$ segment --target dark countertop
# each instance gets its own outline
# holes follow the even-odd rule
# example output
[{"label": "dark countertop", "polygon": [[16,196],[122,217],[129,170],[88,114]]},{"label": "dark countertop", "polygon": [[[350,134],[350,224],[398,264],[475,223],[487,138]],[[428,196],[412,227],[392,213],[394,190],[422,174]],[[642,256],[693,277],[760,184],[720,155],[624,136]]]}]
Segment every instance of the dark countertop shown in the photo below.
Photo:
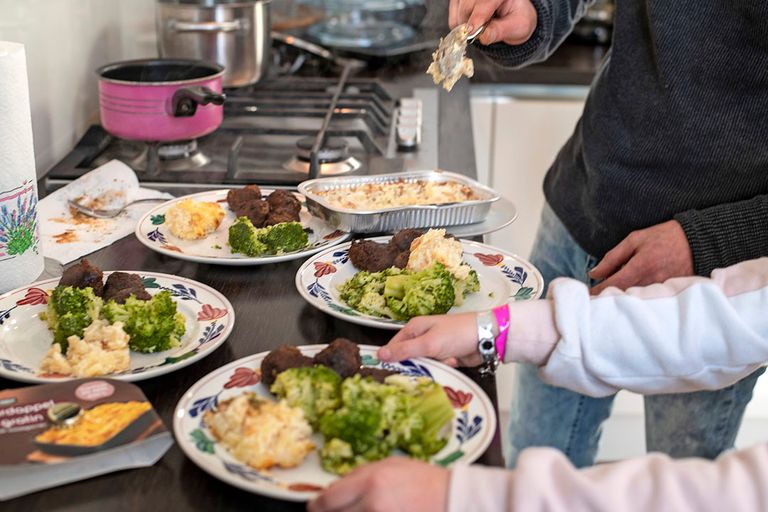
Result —
[{"label": "dark countertop", "polygon": [[[230,300],[238,317],[230,338],[208,357],[173,373],[137,383],[158,411],[167,427],[171,429],[173,409],[183,392],[208,373],[234,360],[288,343],[299,345],[327,342],[340,336],[362,343],[381,345],[391,337],[392,332],[358,326],[327,315],[308,305],[295,290],[294,277],[303,260],[270,265],[247,267],[228,267],[199,264],[170,258],[151,251],[130,236],[89,256],[89,260],[103,269],[114,269],[156,271],[188,277],[214,287]],[[154,467],[118,472],[32,494],[0,504],[3,511],[56,510],[100,511],[105,510],[239,510],[248,509],[265,511],[303,510],[305,505],[279,501],[247,493],[216,480],[194,465],[175,444]],[[478,462],[489,465],[503,465],[498,428],[492,445]],[[468,372],[496,403],[495,381]],[[18,387],[24,384],[0,379],[0,389]]]}]

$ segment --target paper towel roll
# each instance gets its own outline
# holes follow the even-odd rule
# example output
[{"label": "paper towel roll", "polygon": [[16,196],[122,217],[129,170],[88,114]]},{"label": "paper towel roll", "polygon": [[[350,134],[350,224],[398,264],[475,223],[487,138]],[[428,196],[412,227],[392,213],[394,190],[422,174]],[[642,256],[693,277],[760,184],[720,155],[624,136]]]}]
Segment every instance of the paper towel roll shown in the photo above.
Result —
[{"label": "paper towel roll", "polygon": [[31,283],[42,273],[44,266],[40,243],[37,210],[37,197],[36,177],[27,73],[24,47],[20,44],[0,41],[0,293]]}]

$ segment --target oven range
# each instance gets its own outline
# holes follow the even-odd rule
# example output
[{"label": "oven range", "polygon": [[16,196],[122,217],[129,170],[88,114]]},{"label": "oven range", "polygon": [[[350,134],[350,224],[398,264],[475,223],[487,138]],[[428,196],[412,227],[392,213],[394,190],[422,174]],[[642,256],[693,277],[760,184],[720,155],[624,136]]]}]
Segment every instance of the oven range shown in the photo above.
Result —
[{"label": "oven range", "polygon": [[133,168],[143,185],[164,190],[199,188],[205,189],[250,183],[292,187],[311,177],[347,174],[376,174],[437,168],[438,92],[432,88],[413,88],[411,98],[396,97],[388,91],[387,85],[373,79],[349,77],[351,68],[347,65],[338,78],[318,78],[299,76],[282,76],[247,87],[227,90],[223,123],[216,131],[199,139],[160,144],[119,139],[109,134],[99,125],[91,126],[71,152],[50,170],[45,188],[53,190],[112,159],[120,160]]}]

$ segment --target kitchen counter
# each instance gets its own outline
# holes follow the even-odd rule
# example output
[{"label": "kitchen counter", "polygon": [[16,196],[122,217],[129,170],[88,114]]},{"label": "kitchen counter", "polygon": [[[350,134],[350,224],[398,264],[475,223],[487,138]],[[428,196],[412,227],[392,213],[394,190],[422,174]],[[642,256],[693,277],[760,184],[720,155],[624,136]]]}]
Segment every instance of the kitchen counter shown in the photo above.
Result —
[{"label": "kitchen counter", "polygon": [[[232,303],[236,312],[235,329],[226,342],[209,356],[194,364],[170,374],[138,383],[157,410],[167,427],[171,429],[173,411],[181,395],[201,377],[231,361],[285,344],[301,345],[328,342],[337,337],[346,337],[359,343],[381,345],[391,337],[392,332],[358,326],[327,315],[308,305],[295,290],[294,277],[302,261],[251,267],[229,267],[198,264],[162,256],[142,246],[134,236],[130,236],[89,256],[89,260],[103,269],[142,270],[163,272],[187,277],[208,284],[223,293]],[[154,467],[119,472],[39,492],[0,504],[3,511],[56,510],[100,511],[105,510],[239,510],[248,509],[264,511],[304,510],[304,505],[275,500],[247,493],[215,479],[193,464],[175,444]],[[488,465],[502,465],[498,429],[493,442],[479,462]],[[496,403],[494,379],[480,378],[473,370],[469,373]],[[0,389],[18,387],[24,384],[0,379]]]}]

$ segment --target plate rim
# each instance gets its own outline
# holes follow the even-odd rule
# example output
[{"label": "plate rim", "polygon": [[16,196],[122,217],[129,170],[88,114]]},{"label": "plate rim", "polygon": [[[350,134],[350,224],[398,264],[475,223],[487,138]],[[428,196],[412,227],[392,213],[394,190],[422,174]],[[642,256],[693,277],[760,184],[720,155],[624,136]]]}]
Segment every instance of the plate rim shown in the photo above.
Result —
[{"label": "plate rim", "polygon": [[[156,215],[158,210],[178,201],[215,193],[227,193],[233,187],[220,189],[213,189],[185,195],[173,198],[156,205],[139,218],[133,235],[146,247],[155,252],[178,259],[199,263],[229,266],[253,266],[284,262],[307,257],[346,241],[352,236],[351,232],[341,230],[329,224],[330,228],[337,229],[345,233],[334,241],[322,246],[282,255],[274,255],[259,257],[249,257],[235,258],[231,257],[219,258],[191,255],[162,248],[146,239],[141,227],[152,215]],[[279,188],[259,187],[264,191],[275,191]],[[289,189],[279,189],[303,196],[304,195]]]},{"label": "plate rim", "polygon": [[[126,382],[135,382],[157,377],[182,369],[206,357],[221,346],[232,333],[236,318],[236,314],[231,303],[221,292],[206,284],[187,277],[153,271],[119,270],[104,271],[104,276],[116,272],[136,273],[144,277],[158,277],[166,279],[185,280],[203,288],[221,301],[221,305],[226,307],[230,318],[224,329],[217,339],[205,350],[198,353],[193,356],[171,364],[153,368],[141,373],[113,374],[98,377],[109,378]],[[75,380],[81,377],[63,377],[59,378],[41,377],[34,374],[30,375],[11,372],[0,364],[0,377],[19,382],[38,384],[65,382]],[[19,287],[0,295],[0,302],[11,295],[33,287],[42,288],[42,283],[60,282],[61,276],[38,281]]]},{"label": "plate rim", "polygon": [[[184,436],[181,423],[188,414],[184,405],[191,400],[196,391],[221,374],[243,364],[249,364],[253,360],[259,358],[263,359],[270,351],[264,351],[242,357],[213,370],[199,379],[184,392],[179,399],[174,409],[172,430],[177,444],[185,455],[200,469],[218,480],[253,494],[295,502],[305,502],[317,495],[318,491],[294,491],[278,488],[264,488],[264,492],[259,492],[245,482],[228,473],[217,473],[212,469],[199,462],[201,455],[193,450],[193,446]],[[478,455],[465,462],[472,463],[485,452],[492,443],[498,426],[497,410],[487,393],[473,380],[456,369],[430,358],[418,357],[409,360],[439,368],[452,374],[464,383],[481,402],[484,408],[488,411],[486,434],[482,439],[477,450]],[[325,344],[295,345],[300,350],[321,350],[329,345]],[[380,346],[364,344],[356,344],[360,349],[361,353],[365,350],[377,351]]]},{"label": "plate rim", "polygon": [[[294,280],[295,287],[306,303],[314,307],[320,311],[336,318],[360,325],[387,330],[401,330],[408,322],[392,322],[382,321],[367,315],[351,316],[327,307],[325,303],[319,302],[309,295],[301,282],[304,272],[308,271],[312,264],[332,250],[342,250],[350,247],[353,241],[348,241],[328,248],[324,251],[315,254],[304,262],[297,271]],[[529,300],[539,300],[543,294],[544,282],[543,277],[538,269],[528,260],[508,251],[479,242],[463,239],[459,239],[463,246],[467,244],[492,249],[507,257],[511,257],[524,262],[534,271],[534,275],[540,285],[536,293]],[[387,235],[374,237],[362,238],[358,240],[380,241],[388,240],[394,235]]]}]

